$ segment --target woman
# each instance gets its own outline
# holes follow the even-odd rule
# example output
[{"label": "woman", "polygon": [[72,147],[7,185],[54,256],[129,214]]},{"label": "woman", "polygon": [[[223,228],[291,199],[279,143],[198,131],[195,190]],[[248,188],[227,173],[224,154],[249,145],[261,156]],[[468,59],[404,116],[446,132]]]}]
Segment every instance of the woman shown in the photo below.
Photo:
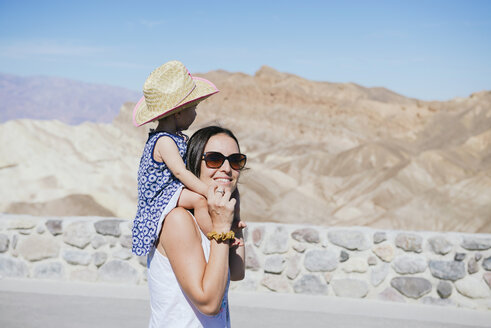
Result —
[{"label": "woman", "polygon": [[[230,327],[230,321],[228,305],[228,290],[229,280],[243,280],[245,270],[243,246],[230,247],[229,242],[219,242],[213,239],[209,240],[200,228],[192,214],[183,208],[177,206],[166,216],[162,226],[156,248],[150,252],[148,262],[148,278],[151,302],[151,312],[150,327]],[[241,170],[245,164],[245,155],[241,155],[237,140],[231,131],[215,126],[211,126],[199,130],[193,135],[188,144],[187,163],[188,169],[209,186],[207,198],[214,233],[225,233],[231,230],[234,213],[235,200],[230,195],[235,191]],[[234,229],[237,238],[243,243],[242,232],[238,229]]]}]

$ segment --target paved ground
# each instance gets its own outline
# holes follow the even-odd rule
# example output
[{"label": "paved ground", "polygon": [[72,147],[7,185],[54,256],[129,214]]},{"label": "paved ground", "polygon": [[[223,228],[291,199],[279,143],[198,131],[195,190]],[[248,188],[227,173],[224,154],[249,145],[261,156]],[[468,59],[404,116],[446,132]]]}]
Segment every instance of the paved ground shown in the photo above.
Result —
[{"label": "paved ground", "polygon": [[[251,327],[325,327],[362,328],[366,327],[429,328],[491,327],[491,311],[479,311],[424,305],[412,305],[378,301],[286,294],[230,292],[230,298],[232,323],[234,328]],[[29,280],[0,279],[0,327],[10,328],[59,327],[95,327],[114,328],[147,327],[149,312],[148,294],[146,286],[128,286],[101,284],[66,283]]]}]

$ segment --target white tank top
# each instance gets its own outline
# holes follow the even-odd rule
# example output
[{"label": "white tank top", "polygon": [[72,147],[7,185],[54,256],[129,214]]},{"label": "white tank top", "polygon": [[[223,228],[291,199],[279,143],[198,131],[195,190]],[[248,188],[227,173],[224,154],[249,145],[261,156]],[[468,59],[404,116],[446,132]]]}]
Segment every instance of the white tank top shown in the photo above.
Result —
[{"label": "white tank top", "polygon": [[[228,302],[228,291],[230,279],[230,274],[227,284],[221,306],[220,312],[214,316],[209,316],[202,313],[196,308],[181,289],[167,257],[164,256],[157,250],[153,247],[148,256],[148,282],[150,294],[151,315],[149,328],[176,327],[209,327],[230,328],[230,320]],[[210,250],[210,242],[199,228],[201,236],[201,243],[206,261],[208,262]]]}]

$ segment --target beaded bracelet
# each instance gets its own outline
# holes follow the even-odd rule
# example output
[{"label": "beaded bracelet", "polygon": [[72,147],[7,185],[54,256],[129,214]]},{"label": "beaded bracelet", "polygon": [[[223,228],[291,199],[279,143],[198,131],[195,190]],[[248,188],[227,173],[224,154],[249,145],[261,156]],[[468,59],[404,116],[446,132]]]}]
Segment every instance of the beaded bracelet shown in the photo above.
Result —
[{"label": "beaded bracelet", "polygon": [[215,240],[218,242],[222,242],[224,241],[231,240],[235,239],[235,233],[232,231],[222,233],[218,233],[214,231],[211,232],[207,234],[207,238],[210,240],[214,239]]}]

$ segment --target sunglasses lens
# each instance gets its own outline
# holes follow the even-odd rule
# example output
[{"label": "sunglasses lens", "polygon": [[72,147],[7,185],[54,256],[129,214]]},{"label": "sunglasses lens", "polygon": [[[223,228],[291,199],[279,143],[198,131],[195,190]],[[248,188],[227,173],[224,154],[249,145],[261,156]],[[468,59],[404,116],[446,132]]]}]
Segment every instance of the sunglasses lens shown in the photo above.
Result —
[{"label": "sunglasses lens", "polygon": [[217,168],[221,167],[225,159],[225,156],[220,153],[216,152],[209,152],[208,154],[207,152],[204,158],[205,161],[207,166],[210,168]]},{"label": "sunglasses lens", "polygon": [[246,161],[246,156],[242,154],[238,153],[230,155],[228,159],[231,167],[235,170],[240,170],[245,167]]},{"label": "sunglasses lens", "polygon": [[207,152],[204,156],[205,163],[208,168],[216,169],[221,167],[226,159],[227,159],[231,167],[235,170],[239,170],[243,169],[246,163],[246,155],[238,153],[233,154],[227,157],[222,154],[218,152]]}]

